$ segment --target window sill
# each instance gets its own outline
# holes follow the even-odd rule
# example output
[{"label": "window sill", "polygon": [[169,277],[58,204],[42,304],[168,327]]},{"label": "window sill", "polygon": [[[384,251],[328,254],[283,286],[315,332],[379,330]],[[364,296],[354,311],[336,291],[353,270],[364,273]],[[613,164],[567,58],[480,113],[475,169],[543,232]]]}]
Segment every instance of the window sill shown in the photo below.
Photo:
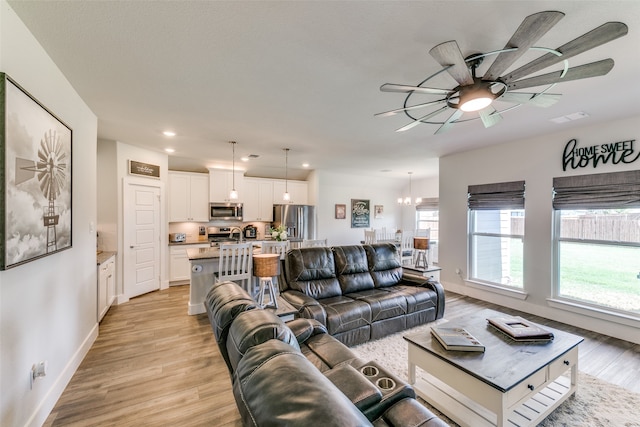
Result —
[{"label": "window sill", "polygon": [[637,328],[640,328],[640,317],[609,310],[605,307],[594,306],[574,300],[569,300],[557,298],[548,298],[547,301],[549,306],[555,308],[603,320]]},{"label": "window sill", "polygon": [[529,294],[521,290],[513,288],[508,288],[497,285],[481,282],[466,279],[465,282],[468,286],[490,292],[510,297],[521,300],[525,300]]}]

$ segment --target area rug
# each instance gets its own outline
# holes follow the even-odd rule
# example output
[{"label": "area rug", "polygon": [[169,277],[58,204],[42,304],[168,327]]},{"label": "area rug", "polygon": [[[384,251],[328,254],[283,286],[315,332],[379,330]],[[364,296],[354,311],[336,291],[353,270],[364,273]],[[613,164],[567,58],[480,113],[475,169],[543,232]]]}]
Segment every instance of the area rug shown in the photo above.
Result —
[{"label": "area rug", "polygon": [[[583,372],[579,372],[578,379],[578,388],[575,394],[564,402],[541,423],[539,427],[640,427],[640,394],[634,393],[621,387],[605,382]],[[408,376],[407,363],[407,342],[401,337],[406,333],[422,332],[429,333],[431,326],[443,322],[441,321],[421,326],[380,339],[356,346],[352,348],[362,359],[374,361],[385,367],[401,378],[406,380]],[[459,426],[420,398],[419,400],[451,426]]]}]

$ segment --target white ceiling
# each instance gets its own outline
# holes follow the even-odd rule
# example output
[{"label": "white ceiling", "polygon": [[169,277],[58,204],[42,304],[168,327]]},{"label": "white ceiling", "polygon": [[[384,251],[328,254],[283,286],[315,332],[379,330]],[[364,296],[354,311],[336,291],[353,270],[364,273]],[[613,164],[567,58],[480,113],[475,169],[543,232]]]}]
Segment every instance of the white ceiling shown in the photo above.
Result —
[{"label": "white ceiling", "polygon": [[[172,147],[176,152],[169,157],[170,169],[205,171],[207,166],[231,167],[230,139],[237,141],[236,158],[252,153],[260,156],[247,163],[235,162],[250,175],[284,178],[284,147],[289,147],[289,178],[302,177],[307,173],[298,166],[306,160],[311,168],[356,174],[406,179],[409,170],[415,179],[438,175],[438,157],[463,150],[547,134],[569,128],[640,115],[640,85],[635,81],[640,72],[640,1],[280,1],[8,1],[13,8],[97,116],[99,137],[157,150]],[[377,118],[373,114],[402,107],[405,94],[379,92],[383,82],[416,85],[441,68],[428,51],[439,43],[456,39],[464,55],[502,49],[526,15],[545,10],[559,10],[567,15],[535,44],[554,49],[608,21],[624,21],[630,34],[568,60],[571,67],[611,57],[616,63],[609,75],[555,85],[551,92],[564,94],[559,102],[548,109],[525,105],[505,113],[503,122],[486,130],[478,119],[459,124],[444,134],[433,135],[438,126],[423,124],[401,134],[394,131],[410,121],[405,115]],[[583,110],[590,118],[558,125],[549,120]],[[444,73],[438,87],[453,88],[457,84]],[[161,135],[164,129],[174,130],[178,135],[170,139]],[[420,103],[434,99],[423,94]],[[527,58],[515,63],[520,66],[531,59]]]}]

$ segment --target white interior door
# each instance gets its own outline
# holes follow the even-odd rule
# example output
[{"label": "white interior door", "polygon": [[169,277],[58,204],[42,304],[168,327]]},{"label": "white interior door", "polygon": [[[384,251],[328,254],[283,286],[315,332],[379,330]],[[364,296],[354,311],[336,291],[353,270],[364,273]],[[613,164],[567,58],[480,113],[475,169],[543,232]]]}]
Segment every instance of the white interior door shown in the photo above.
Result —
[{"label": "white interior door", "polygon": [[160,188],[151,186],[128,183],[125,187],[124,220],[124,254],[123,258],[124,284],[124,293],[130,298],[159,289],[160,285]]}]

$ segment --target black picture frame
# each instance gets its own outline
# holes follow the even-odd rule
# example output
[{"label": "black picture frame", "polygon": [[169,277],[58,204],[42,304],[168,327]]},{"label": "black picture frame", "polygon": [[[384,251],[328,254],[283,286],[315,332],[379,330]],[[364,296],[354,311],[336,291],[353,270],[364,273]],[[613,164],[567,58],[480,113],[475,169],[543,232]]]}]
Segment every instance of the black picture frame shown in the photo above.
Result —
[{"label": "black picture frame", "polygon": [[370,200],[362,199],[351,199],[351,228],[368,228],[370,225]]},{"label": "black picture frame", "polygon": [[45,107],[5,73],[0,73],[0,169],[0,203],[2,207],[0,215],[0,270],[5,270],[64,250],[72,247],[72,129]]}]

